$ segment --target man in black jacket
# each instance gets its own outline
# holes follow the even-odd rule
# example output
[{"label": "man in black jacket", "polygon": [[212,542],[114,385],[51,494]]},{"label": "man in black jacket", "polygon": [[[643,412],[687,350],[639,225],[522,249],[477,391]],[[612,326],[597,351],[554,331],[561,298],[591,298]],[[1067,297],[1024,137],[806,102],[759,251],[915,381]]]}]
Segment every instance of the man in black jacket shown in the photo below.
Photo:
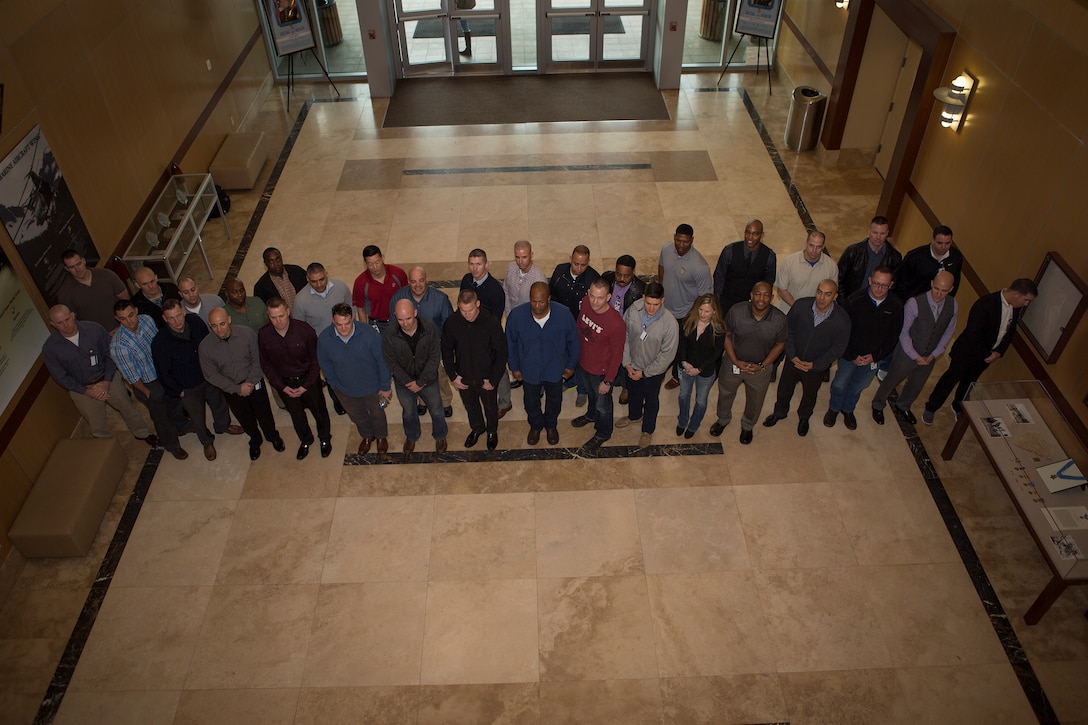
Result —
[{"label": "man in black jacket", "polygon": [[884,265],[895,271],[902,261],[902,256],[889,241],[890,224],[885,216],[876,216],[871,221],[867,238],[849,246],[845,249],[838,262],[839,274],[838,285],[840,298],[846,299],[860,289],[865,288],[866,282],[876,267]]},{"label": "man in black jacket", "polygon": [[286,301],[289,307],[294,305],[294,298],[296,293],[309,283],[305,269],[296,265],[284,265],[280,251],[272,246],[264,250],[262,258],[267,270],[255,283],[253,289],[254,295],[266,303],[274,297],[278,297]]},{"label": "man in black jacket", "polygon": [[418,316],[415,304],[410,299],[401,299],[393,306],[397,325],[389,325],[382,335],[382,351],[385,362],[392,374],[396,392],[402,411],[402,420],[406,438],[403,449],[406,455],[412,453],[422,433],[416,400],[417,396],[423,400],[432,422],[432,433],[438,454],[446,453],[448,428],[445,419],[438,382],[440,373],[441,345],[438,328],[428,319]]},{"label": "man in black jacket", "polygon": [[507,348],[504,334],[499,320],[482,306],[474,290],[462,290],[458,297],[458,314],[451,315],[445,322],[441,337],[442,357],[444,368],[454,387],[459,391],[469,419],[471,430],[465,442],[465,448],[472,448],[486,430],[488,450],[494,450],[498,444],[497,431],[499,415],[497,396],[497,383],[505,373],[507,361]]},{"label": "man in black jacket", "polygon": [[953,411],[958,416],[962,409],[961,402],[965,397],[968,389],[995,360],[1002,356],[1010,345],[1015,328],[1024,310],[1038,295],[1037,285],[1030,279],[1021,278],[1014,280],[1006,289],[983,296],[971,307],[965,328],[951,348],[949,368],[938,381],[925,405],[922,422],[932,425],[935,412],[941,408],[953,388],[958,385],[952,405]]}]

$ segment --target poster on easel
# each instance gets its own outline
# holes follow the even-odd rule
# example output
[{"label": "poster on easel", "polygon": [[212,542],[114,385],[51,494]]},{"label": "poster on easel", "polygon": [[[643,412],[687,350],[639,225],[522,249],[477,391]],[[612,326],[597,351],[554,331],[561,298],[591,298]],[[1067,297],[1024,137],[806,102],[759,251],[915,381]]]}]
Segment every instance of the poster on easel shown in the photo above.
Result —
[{"label": "poster on easel", "polygon": [[304,0],[263,0],[262,5],[265,11],[277,55],[281,57],[314,48],[316,44],[307,7]]},{"label": "poster on easel", "polygon": [[44,342],[49,334],[49,330],[35,306],[33,301],[6,257],[0,251],[0,411],[5,411],[37,360]]},{"label": "poster on easel", "polygon": [[771,39],[775,37],[782,4],[782,0],[742,0],[739,6],[735,26],[735,32],[760,38]]}]

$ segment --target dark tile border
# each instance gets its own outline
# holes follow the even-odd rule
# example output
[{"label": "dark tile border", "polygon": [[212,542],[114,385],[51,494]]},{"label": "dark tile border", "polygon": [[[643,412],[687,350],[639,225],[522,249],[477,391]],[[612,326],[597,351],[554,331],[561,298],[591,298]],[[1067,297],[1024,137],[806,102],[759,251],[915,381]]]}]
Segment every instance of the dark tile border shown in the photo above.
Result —
[{"label": "dark tile border", "polygon": [[637,446],[603,446],[593,455],[583,453],[580,448],[558,447],[499,449],[488,451],[481,440],[480,449],[451,451],[439,456],[432,452],[369,454],[347,454],[344,459],[344,466],[361,466],[397,464],[508,462],[566,460],[580,460],[657,457],[724,455],[721,443],[672,444],[654,445],[642,450]]},{"label": "dark tile border", "polygon": [[469,174],[500,173],[544,172],[567,171],[600,171],[623,170],[642,170],[651,169],[653,165],[646,163],[632,163],[630,164],[601,164],[571,165],[492,167],[439,168],[404,169],[402,173],[407,176],[428,175]]}]

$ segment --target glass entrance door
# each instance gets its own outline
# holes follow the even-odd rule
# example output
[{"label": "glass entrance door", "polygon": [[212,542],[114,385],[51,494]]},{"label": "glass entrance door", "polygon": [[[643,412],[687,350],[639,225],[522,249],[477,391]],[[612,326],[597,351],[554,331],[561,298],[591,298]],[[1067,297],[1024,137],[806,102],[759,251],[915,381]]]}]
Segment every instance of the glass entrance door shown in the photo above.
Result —
[{"label": "glass entrance door", "polygon": [[509,72],[510,56],[508,13],[503,12],[509,0],[394,0],[402,77],[478,72],[494,73]]},{"label": "glass entrance door", "polygon": [[649,49],[651,0],[538,0],[539,49],[540,67],[544,72],[565,72],[575,70],[646,69]]}]

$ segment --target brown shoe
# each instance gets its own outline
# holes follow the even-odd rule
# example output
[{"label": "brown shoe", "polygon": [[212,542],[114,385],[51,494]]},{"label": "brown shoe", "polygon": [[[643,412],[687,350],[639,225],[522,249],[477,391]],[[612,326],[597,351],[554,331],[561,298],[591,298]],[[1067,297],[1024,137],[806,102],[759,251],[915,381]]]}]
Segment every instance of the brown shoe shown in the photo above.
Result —
[{"label": "brown shoe", "polygon": [[547,442],[551,445],[557,445],[559,442],[559,434],[557,429],[551,429],[547,431]]},{"label": "brown shoe", "polygon": [[204,446],[204,454],[207,461],[212,461],[216,460],[217,452],[213,444],[210,443]]},{"label": "brown shoe", "polygon": [[446,439],[437,439],[436,442],[436,454],[442,454],[446,453],[447,449],[447,443]]},{"label": "brown shoe", "polygon": [[358,449],[358,454],[363,455],[369,453],[373,440],[372,438],[364,438],[360,443]]},{"label": "brown shoe", "polygon": [[388,452],[388,442],[387,438],[377,438],[377,452],[380,454],[384,454]]},{"label": "brown shoe", "polygon": [[179,448],[170,452],[176,460],[185,460],[188,458],[188,454],[183,448]]},{"label": "brown shoe", "polygon": [[628,404],[629,394],[627,388],[623,388],[618,400],[619,404]]},{"label": "brown shoe", "polygon": [[511,410],[512,410],[512,406],[508,407],[499,409],[498,414],[498,418],[501,419]]},{"label": "brown shoe", "polygon": [[406,439],[403,445],[403,454],[409,454],[413,452],[415,447],[415,441],[410,440]]},{"label": "brown shoe", "polygon": [[671,378],[665,383],[664,388],[667,390],[677,389],[680,385],[679,381],[674,378]]},{"label": "brown shoe", "polygon": [[539,442],[541,430],[537,429],[533,429],[531,428],[527,436],[526,443],[531,446],[535,446]]},{"label": "brown shoe", "polygon": [[240,425],[236,424],[231,424],[227,429],[226,433],[230,435],[239,435],[243,434],[244,430]]}]

